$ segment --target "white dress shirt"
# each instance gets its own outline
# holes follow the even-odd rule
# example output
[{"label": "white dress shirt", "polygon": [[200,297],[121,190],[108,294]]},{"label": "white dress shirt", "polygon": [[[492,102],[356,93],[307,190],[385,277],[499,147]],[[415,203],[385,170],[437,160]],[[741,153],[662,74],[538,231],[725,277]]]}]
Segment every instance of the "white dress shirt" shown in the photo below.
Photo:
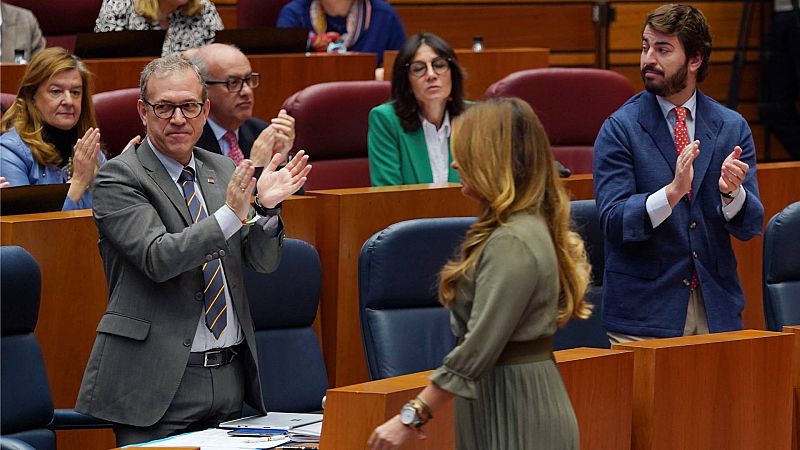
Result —
[{"label": "white dress shirt", "polygon": [[421,122],[431,167],[433,183],[445,183],[448,181],[449,167],[449,141],[451,129],[450,125],[449,112],[445,111],[445,115],[441,127],[437,130],[436,126],[420,115]]}]

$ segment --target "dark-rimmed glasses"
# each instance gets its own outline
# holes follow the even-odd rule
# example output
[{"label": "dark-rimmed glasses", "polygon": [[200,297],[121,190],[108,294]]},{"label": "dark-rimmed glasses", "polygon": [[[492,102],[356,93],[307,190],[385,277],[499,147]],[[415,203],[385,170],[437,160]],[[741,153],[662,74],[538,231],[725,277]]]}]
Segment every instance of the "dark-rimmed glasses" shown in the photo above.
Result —
[{"label": "dark-rimmed glasses", "polygon": [[161,119],[171,119],[173,116],[176,109],[180,109],[183,116],[188,119],[192,119],[197,117],[203,112],[203,103],[197,102],[189,102],[181,104],[158,103],[154,104],[150,103],[146,100],[141,100],[153,109],[154,114]]},{"label": "dark-rimmed glasses", "polygon": [[412,62],[406,65],[410,74],[415,77],[423,77],[427,71],[429,65],[438,76],[448,71],[450,68],[449,64],[450,58],[438,57],[433,59],[430,63],[419,61]]},{"label": "dark-rimmed glasses", "polygon": [[224,84],[230,93],[237,93],[241,91],[245,82],[252,90],[258,87],[260,83],[260,73],[252,72],[243,78],[235,77],[230,77],[224,81],[207,80],[206,85]]}]

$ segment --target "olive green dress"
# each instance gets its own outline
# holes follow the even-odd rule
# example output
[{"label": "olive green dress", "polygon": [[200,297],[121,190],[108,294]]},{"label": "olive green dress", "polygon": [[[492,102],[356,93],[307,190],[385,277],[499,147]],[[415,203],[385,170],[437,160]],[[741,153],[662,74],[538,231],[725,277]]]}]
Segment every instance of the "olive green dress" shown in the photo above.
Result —
[{"label": "olive green dress", "polygon": [[472,273],[459,283],[451,312],[451,328],[462,342],[446,356],[443,365],[429,377],[440,387],[455,395],[456,449],[461,450],[554,450],[579,448],[579,436],[576,418],[555,362],[551,359],[524,364],[496,365],[498,358],[509,341],[528,341],[551,336],[555,333],[559,286],[556,254],[546,225],[541,217],[519,213],[491,234]]}]

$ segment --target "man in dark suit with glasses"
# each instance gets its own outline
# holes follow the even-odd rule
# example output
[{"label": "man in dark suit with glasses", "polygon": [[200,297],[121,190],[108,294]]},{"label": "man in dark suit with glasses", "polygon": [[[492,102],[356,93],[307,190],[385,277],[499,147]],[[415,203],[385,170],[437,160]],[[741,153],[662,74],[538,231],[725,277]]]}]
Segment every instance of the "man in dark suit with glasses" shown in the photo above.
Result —
[{"label": "man in dark suit with glasses", "polygon": [[284,163],[294,141],[295,134],[294,119],[283,110],[269,124],[260,119],[253,117],[254,91],[260,85],[260,74],[253,72],[247,57],[236,47],[225,44],[212,44],[185,52],[184,56],[197,66],[208,87],[208,94],[211,105],[209,117],[197,146],[210,151],[230,156],[237,163],[243,159],[251,159],[257,167],[265,166],[274,153],[282,153]]}]

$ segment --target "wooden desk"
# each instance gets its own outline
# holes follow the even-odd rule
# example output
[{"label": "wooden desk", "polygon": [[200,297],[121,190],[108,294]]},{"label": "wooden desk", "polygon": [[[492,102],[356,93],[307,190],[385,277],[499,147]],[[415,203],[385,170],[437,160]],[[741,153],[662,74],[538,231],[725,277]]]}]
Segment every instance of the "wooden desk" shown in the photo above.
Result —
[{"label": "wooden desk", "polygon": [[[370,236],[391,224],[408,219],[434,217],[473,216],[477,214],[477,204],[461,196],[459,184],[441,185],[416,185],[312,191],[307,194],[318,197],[317,230],[317,242],[323,268],[322,296],[321,300],[322,346],[331,386],[343,386],[363,382],[369,379],[366,366],[361,335],[358,304],[358,259],[361,247]],[[576,199],[592,198],[592,185],[591,176],[583,175],[565,180],[566,185]]]},{"label": "wooden desk", "polygon": [[632,448],[636,450],[709,449],[742,450],[763,449],[790,450],[792,429],[791,358],[794,337],[790,334],[751,330],[646,341],[613,346],[613,349],[634,351],[633,428]]},{"label": "wooden desk", "polygon": [[[582,450],[626,450],[630,448],[631,410],[633,366],[633,353],[611,350],[582,348],[555,352],[556,360],[579,423]],[[418,394],[428,384],[427,371],[328,390],[322,433],[321,446],[322,450],[354,449],[363,448],[373,429],[395,415],[404,403]],[[453,403],[451,402],[435,413],[435,418],[424,427],[428,439],[422,440],[412,439],[403,446],[404,450],[418,449],[445,450],[454,449],[454,434]]]},{"label": "wooden desk", "polygon": [[[512,48],[510,49],[490,49],[480,52],[464,49],[455,50],[460,64],[466,73],[465,86],[465,98],[477,100],[481,98],[488,87],[495,82],[516,71],[536,68],[549,67],[549,50],[540,48]],[[391,80],[394,63],[397,56],[398,51],[386,51],[384,55],[384,66],[385,70],[384,79]]]},{"label": "wooden desk", "polygon": [[[254,115],[267,121],[276,115],[285,99],[299,90],[314,84],[331,81],[360,80],[374,80],[375,55],[351,53],[352,54],[304,54],[248,55],[253,71],[261,73],[261,84],[255,91]],[[119,59],[88,59],[84,61],[89,70],[94,74],[94,93],[123,88],[138,87],[141,70],[152,58],[121,58]],[[27,65],[0,64],[0,91],[17,94],[19,84]]]},{"label": "wooden desk", "polygon": [[800,450],[800,325],[795,326],[784,326],[783,331],[787,333],[794,333],[794,346],[792,359],[793,367],[792,372],[793,402],[794,406],[793,411],[793,427],[792,450]]}]

